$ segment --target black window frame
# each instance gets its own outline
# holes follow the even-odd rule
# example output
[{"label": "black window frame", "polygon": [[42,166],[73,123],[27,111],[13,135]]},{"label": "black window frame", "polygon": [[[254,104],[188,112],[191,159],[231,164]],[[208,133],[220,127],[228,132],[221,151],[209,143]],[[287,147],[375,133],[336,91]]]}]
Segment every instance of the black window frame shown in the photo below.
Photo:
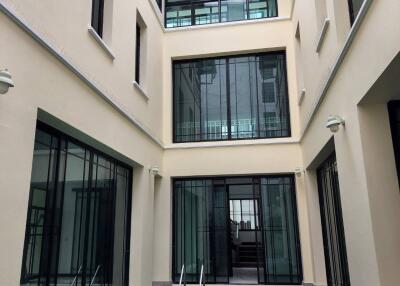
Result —
[{"label": "black window frame", "polygon": [[[103,37],[103,33],[104,15],[104,1],[106,0],[92,0],[92,12],[91,25],[101,39]],[[97,9],[97,13],[96,15],[96,11]]]},{"label": "black window frame", "polygon": [[162,7],[163,5],[162,4],[163,0],[155,0],[157,4],[157,5],[159,8],[162,13]]},{"label": "black window frame", "polygon": [[141,32],[141,27],[138,22],[137,24],[136,22],[136,33],[135,52],[135,79],[136,83],[140,84],[140,69],[141,47],[141,36],[142,30]]},{"label": "black window frame", "polygon": [[[297,195],[296,180],[293,173],[282,173],[278,174],[254,174],[230,176],[217,176],[213,177],[207,176],[181,176],[171,177],[172,214],[172,246],[171,244],[172,252],[172,263],[171,280],[178,285],[179,281],[178,274],[182,271],[175,266],[176,257],[177,241],[176,235],[177,225],[176,217],[179,212],[179,210],[175,208],[177,199],[175,185],[177,182],[207,180],[211,180],[214,187],[226,186],[230,184],[243,184],[262,185],[261,180],[264,179],[268,179],[289,178],[291,182],[293,205],[292,204],[294,219],[294,234],[297,240],[296,245],[296,257],[298,260],[297,270],[299,271],[298,278],[298,282],[285,282],[271,281],[267,279],[254,285],[302,285],[304,276],[301,245],[300,228],[300,224],[298,210]],[[243,285],[240,283],[231,283],[228,276],[228,282],[224,281],[217,281],[214,276],[215,281],[209,282],[206,281],[207,279],[205,274],[204,278],[206,283],[211,284]],[[240,180],[242,179],[251,179],[251,184],[249,181],[245,183],[228,183],[227,180]],[[259,217],[259,225],[263,227],[264,221],[261,215],[262,212],[261,205],[258,212]],[[184,277],[184,282],[187,284],[196,284],[199,282],[186,282],[187,273],[185,268]],[[226,219],[230,221],[230,215],[228,211]],[[227,228],[227,236],[229,236],[229,231]],[[215,223],[215,219],[210,219],[214,223]],[[231,259],[230,253],[227,259]],[[265,279],[268,275],[265,272]],[[210,255],[215,256],[215,252]],[[228,246],[230,246],[230,242],[228,242]],[[216,260],[214,256],[212,260]],[[293,277],[289,278],[292,280]],[[229,206],[229,201],[227,203]]]},{"label": "black window frame", "polygon": [[[132,167],[105,153],[45,123],[41,121],[37,121],[35,131],[39,130],[44,132],[57,139],[57,143],[55,155],[56,167],[51,171],[55,173],[52,184],[54,189],[58,188],[61,196],[64,195],[64,182],[60,180],[59,175],[60,164],[64,165],[63,177],[66,173],[67,158],[65,156],[62,163],[60,158],[62,144],[73,144],[85,149],[90,156],[87,160],[89,165],[94,163],[94,156],[101,157],[115,165],[115,176],[117,176],[116,168],[121,167],[125,169],[127,173],[126,212],[126,226],[124,236],[124,263],[121,268],[123,272],[123,285],[128,286],[130,279],[129,270],[130,266],[131,240],[131,232],[132,212],[133,206],[132,202],[133,196],[132,192],[133,178],[133,171]],[[55,262],[57,271],[59,266],[60,246],[60,237],[58,237],[58,248],[53,250],[51,247],[54,243],[51,239],[50,244],[49,256],[45,258],[44,262],[40,261],[39,271],[38,275],[30,276],[26,276],[24,269],[28,253],[28,246],[30,227],[29,219],[32,208],[32,203],[33,197],[32,186],[30,186],[25,228],[25,233],[20,278],[20,285],[27,283],[41,285],[41,283],[58,285],[57,279],[64,277],[71,277],[71,274],[57,273],[49,273],[54,270],[51,262]],[[115,227],[115,213],[116,208],[114,199],[114,205],[110,211],[114,220],[112,222],[112,228]],[[51,220],[54,221],[54,207],[47,216],[52,216]],[[75,275],[81,274],[81,279],[87,279],[83,270]],[[113,230],[111,235],[112,237],[113,248],[115,247],[114,242],[115,236]],[[88,181],[94,178],[93,174],[88,174]],[[48,207],[49,199],[46,198],[45,212]],[[43,273],[43,265],[47,265],[48,269]],[[38,282],[32,282],[28,279],[38,279]],[[114,266],[112,262],[110,268],[112,272]],[[51,200],[55,201],[55,197],[53,194]],[[83,285],[90,285],[87,281]],[[55,282],[51,282],[51,279],[55,279]],[[49,185],[49,178],[46,183]],[[62,220],[62,213],[59,219]],[[35,145],[37,140],[35,136]],[[44,242],[41,243],[43,248]],[[96,164],[100,164],[98,160]],[[89,173],[91,168],[89,166]],[[56,186],[62,184],[63,186]]]},{"label": "black window frame", "polygon": [[337,169],[336,155],[333,151],[316,170],[317,175],[318,195],[320,211],[320,218],[322,230],[324,253],[327,284],[329,286],[343,285],[344,286],[351,286],[350,277],[348,265],[347,252],[341,202],[341,197],[340,193],[339,180]]},{"label": "black window frame", "polygon": [[[351,27],[354,23],[358,15],[363,4],[360,7],[361,8],[357,11],[355,11],[353,0],[348,0],[348,5],[350,21],[350,23]],[[363,0],[363,3],[364,3],[365,0]]]},{"label": "black window frame", "polygon": [[[273,12],[273,16],[268,16],[259,18],[249,19],[250,12],[249,5],[251,2],[251,0],[245,0],[246,9],[246,13],[247,19],[234,20],[230,21],[221,21],[221,13],[222,15],[221,8],[221,2],[225,1],[223,0],[184,0],[177,3],[171,4],[167,4],[168,0],[164,0],[164,9],[163,7],[164,15],[164,27],[167,29],[172,29],[181,27],[185,27],[206,25],[223,23],[236,22],[240,22],[245,21],[262,19],[273,18],[279,17],[278,12],[279,14],[278,0],[273,0],[274,2],[275,9]],[[211,3],[212,2],[218,2],[218,21],[209,23],[200,24],[196,24],[196,18],[194,12],[196,5],[207,3]],[[172,27],[167,27],[167,12],[169,7],[177,7],[180,6],[190,6],[190,12],[191,10],[190,19],[191,25],[179,25]],[[268,3],[269,0],[265,0],[267,5],[267,13],[269,12]]]},{"label": "black window frame", "polygon": [[400,181],[400,120],[397,119],[397,117],[400,117],[400,100],[392,100],[394,101],[389,101],[387,105],[388,107],[388,113],[391,132],[392,141],[394,153],[396,168],[396,170],[399,183]]},{"label": "black window frame", "polygon": [[[254,53],[248,53],[233,55],[210,57],[205,57],[181,60],[173,60],[172,63],[172,142],[175,144],[187,143],[210,142],[228,141],[245,140],[271,139],[282,138],[289,138],[292,136],[291,125],[290,102],[290,98],[288,84],[288,80],[287,59],[286,50],[279,50],[277,51],[264,52]],[[210,60],[229,59],[233,58],[237,58],[249,56],[259,56],[262,55],[280,55],[284,56],[283,63],[285,79],[285,85],[284,85],[286,96],[286,103],[284,107],[287,113],[287,130],[288,134],[283,136],[264,136],[249,138],[232,138],[232,133],[231,129],[230,124],[232,117],[230,105],[230,95],[229,84],[227,84],[228,88],[227,93],[227,106],[228,134],[228,138],[224,139],[208,140],[203,140],[181,141],[177,140],[176,124],[177,115],[176,111],[175,100],[180,96],[177,94],[175,94],[175,75],[174,68],[175,64],[192,63]],[[227,66],[230,64],[228,62]]]}]

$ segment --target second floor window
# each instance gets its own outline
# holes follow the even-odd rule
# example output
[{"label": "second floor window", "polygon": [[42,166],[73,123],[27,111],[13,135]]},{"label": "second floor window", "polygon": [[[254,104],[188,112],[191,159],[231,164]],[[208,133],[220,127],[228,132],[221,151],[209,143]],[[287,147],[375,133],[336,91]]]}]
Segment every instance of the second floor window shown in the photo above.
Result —
[{"label": "second floor window", "polygon": [[93,0],[92,3],[92,16],[91,25],[96,32],[101,38],[103,35],[103,29],[104,9],[104,0]]},{"label": "second floor window", "polygon": [[365,0],[348,0],[349,6],[350,21],[352,26],[354,22],[357,17],[358,14],[361,8],[364,1]]},{"label": "second floor window", "polygon": [[141,46],[141,28],[139,24],[136,24],[136,41],[135,60],[135,79],[136,83],[140,84],[140,70]]},{"label": "second floor window", "polygon": [[174,123],[174,143],[189,142],[227,140],[286,137],[290,137],[290,131],[285,56],[284,52],[267,53],[181,61],[175,61],[173,65]]},{"label": "second floor window", "polygon": [[203,1],[191,0],[166,0],[165,5],[165,26],[169,28],[196,25],[210,24],[214,23],[247,20],[272,17],[276,17],[278,13],[277,8],[277,0],[207,0]]}]

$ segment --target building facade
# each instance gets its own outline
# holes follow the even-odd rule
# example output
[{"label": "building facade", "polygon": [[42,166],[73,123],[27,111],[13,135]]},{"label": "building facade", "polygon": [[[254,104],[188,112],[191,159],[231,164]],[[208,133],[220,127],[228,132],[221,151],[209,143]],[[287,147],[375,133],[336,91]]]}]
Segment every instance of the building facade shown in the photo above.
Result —
[{"label": "building facade", "polygon": [[0,285],[120,285],[220,284],[397,286],[400,263],[400,195],[399,186],[400,162],[400,26],[397,19],[400,4],[399,0],[146,0],[40,1],[0,0],[0,70],[8,69],[15,86],[0,96],[0,281]]}]

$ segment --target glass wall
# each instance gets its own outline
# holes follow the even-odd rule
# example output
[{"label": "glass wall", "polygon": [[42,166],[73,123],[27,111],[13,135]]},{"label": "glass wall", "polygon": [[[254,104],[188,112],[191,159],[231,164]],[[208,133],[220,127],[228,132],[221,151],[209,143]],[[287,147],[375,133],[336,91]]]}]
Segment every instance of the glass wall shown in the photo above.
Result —
[{"label": "glass wall", "polygon": [[21,276],[21,285],[81,285],[128,285],[129,249],[131,201],[131,170],[115,160],[104,155],[39,122],[36,132],[32,172],[30,197],[27,220],[24,254]]},{"label": "glass wall", "polygon": [[336,159],[335,153],[332,153],[321,165],[317,170],[319,200],[320,206],[321,220],[324,248],[326,273],[328,286],[334,286],[338,285],[349,286],[351,285],[347,260],[347,255],[341,205],[339,182]]},{"label": "glass wall", "polygon": [[[186,281],[193,284],[199,282],[201,266],[204,265],[205,278],[207,283],[237,283],[234,272],[239,266],[232,254],[236,248],[242,244],[248,247],[249,243],[239,236],[237,232],[247,231],[246,237],[253,235],[248,231],[254,230],[252,234],[256,236],[254,261],[247,261],[247,265],[256,265],[255,272],[255,281],[259,284],[302,284],[302,272],[296,201],[293,176],[262,176],[256,177],[186,179],[175,179],[173,185],[173,282],[178,283],[180,278],[182,266],[185,265],[186,275]],[[250,227],[242,229],[237,226],[246,224]],[[258,205],[261,211],[256,210]],[[234,238],[236,232],[237,238]]]},{"label": "glass wall", "polygon": [[284,284],[288,283],[295,284],[300,284],[302,275],[300,251],[299,239],[297,225],[297,211],[292,177],[281,177],[275,178],[261,178],[261,190],[263,218],[263,228],[265,244],[264,246],[265,266],[265,284]]},{"label": "glass wall", "polygon": [[184,142],[262,138],[283,137],[290,137],[290,123],[288,101],[285,56],[285,52],[277,52],[217,58],[203,59],[173,62],[174,123],[174,142]]},{"label": "glass wall", "polygon": [[350,19],[351,24],[353,24],[358,15],[359,12],[365,0],[348,0],[349,5],[349,9]]},{"label": "glass wall", "polygon": [[224,22],[240,21],[244,20],[276,17],[278,13],[276,0],[166,0],[165,5],[165,24],[166,28],[181,27],[185,26],[211,24],[215,23]]}]

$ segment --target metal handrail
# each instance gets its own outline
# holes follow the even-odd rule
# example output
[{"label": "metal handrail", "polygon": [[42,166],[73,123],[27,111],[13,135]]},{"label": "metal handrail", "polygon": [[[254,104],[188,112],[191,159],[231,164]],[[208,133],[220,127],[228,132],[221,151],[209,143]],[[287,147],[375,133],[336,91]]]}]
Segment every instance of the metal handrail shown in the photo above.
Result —
[{"label": "metal handrail", "polygon": [[70,286],[71,286],[75,285],[77,278],[82,268],[82,264],[81,264],[76,275],[75,275],[74,279],[71,284]]},{"label": "metal handrail", "polygon": [[94,278],[95,279],[99,269],[101,266],[100,264],[99,264],[91,281],[90,286],[92,286],[94,282]]},{"label": "metal handrail", "polygon": [[199,282],[199,286],[205,285],[204,279],[203,275],[204,277],[204,264],[202,264],[201,269],[200,277]]},{"label": "metal handrail", "polygon": [[179,284],[180,286],[182,285],[182,281],[184,281],[184,285],[186,286],[186,273],[185,266],[183,263],[181,270],[181,272]]}]

